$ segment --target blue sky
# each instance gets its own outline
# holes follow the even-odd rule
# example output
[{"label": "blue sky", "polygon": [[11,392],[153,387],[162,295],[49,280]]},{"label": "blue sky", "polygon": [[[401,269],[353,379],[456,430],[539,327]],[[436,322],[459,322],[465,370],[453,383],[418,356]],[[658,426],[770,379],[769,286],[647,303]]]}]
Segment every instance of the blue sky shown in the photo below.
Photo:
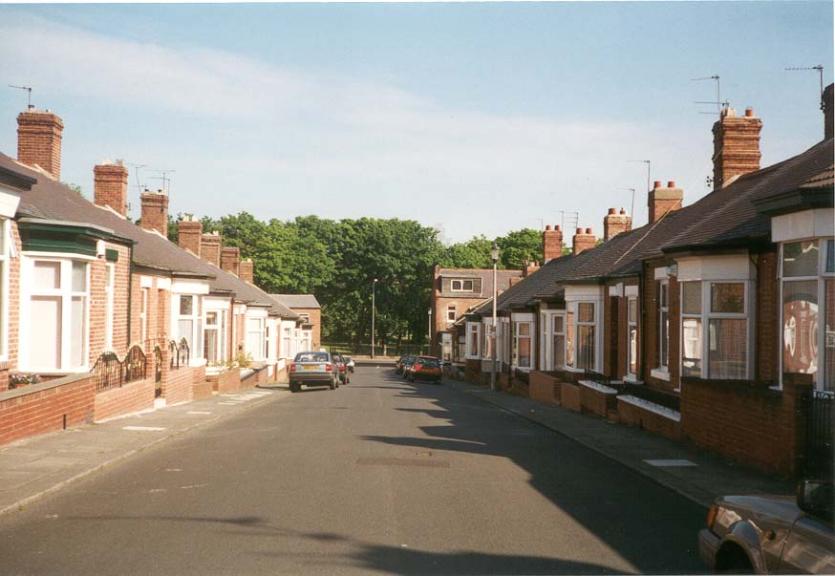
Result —
[{"label": "blue sky", "polygon": [[[637,188],[635,223],[646,222],[646,167],[629,160],[652,159],[652,179],[678,181],[688,203],[706,194],[712,145],[710,108],[693,102],[714,99],[714,84],[691,79],[719,73],[723,98],[739,111],[750,105],[763,120],[763,166],[808,148],[823,136],[816,72],[785,72],[784,67],[824,64],[826,84],[833,80],[833,18],[831,2],[624,3],[123,5],[0,6],[0,78],[4,84],[34,85],[34,104],[60,113],[65,123],[62,179],[92,191],[92,165],[110,157],[173,171],[171,211],[216,216],[246,210],[262,218],[288,218],[312,213],[331,218],[368,216],[412,218],[439,228],[450,241],[561,222],[560,210],[579,210],[581,224],[600,232],[607,207],[630,207],[630,188]],[[16,150],[15,115],[25,107],[25,95],[10,88],[0,90],[0,150],[13,156]],[[139,174],[148,187],[160,186],[148,168]],[[139,216],[134,172],[130,173],[134,216]]]}]

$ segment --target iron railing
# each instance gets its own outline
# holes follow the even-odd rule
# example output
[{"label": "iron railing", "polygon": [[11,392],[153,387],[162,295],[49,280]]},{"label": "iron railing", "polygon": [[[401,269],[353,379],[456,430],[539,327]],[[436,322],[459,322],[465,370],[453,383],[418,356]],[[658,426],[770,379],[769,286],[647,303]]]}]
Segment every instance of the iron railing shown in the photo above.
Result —
[{"label": "iron railing", "polygon": [[173,340],[169,342],[170,369],[175,370],[188,365],[190,360],[190,352],[189,345],[186,339],[182,338],[179,343]]},{"label": "iron railing", "polygon": [[801,407],[805,420],[803,439],[798,451],[800,458],[798,469],[799,474],[805,478],[831,481],[833,477],[833,449],[835,449],[835,437],[833,437],[833,416],[835,416],[835,395],[830,391],[810,391],[801,396]]},{"label": "iron railing", "polygon": [[161,385],[163,373],[163,354],[160,346],[154,346],[155,372],[155,397],[160,397],[162,394],[162,385]]},{"label": "iron railing", "polygon": [[98,358],[91,371],[93,381],[95,385],[96,392],[101,392],[122,386],[135,381],[145,379],[147,371],[147,358],[140,345],[134,345],[129,350],[124,359],[120,360],[114,352],[104,352]]}]

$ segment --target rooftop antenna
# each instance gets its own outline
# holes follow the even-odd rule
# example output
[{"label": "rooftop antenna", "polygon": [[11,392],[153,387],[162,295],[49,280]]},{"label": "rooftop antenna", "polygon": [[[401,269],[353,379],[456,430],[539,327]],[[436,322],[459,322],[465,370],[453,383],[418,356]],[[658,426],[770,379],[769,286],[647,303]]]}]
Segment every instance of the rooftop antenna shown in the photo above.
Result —
[{"label": "rooftop antenna", "polygon": [[[809,67],[788,67],[784,69],[787,71],[817,71],[819,75],[820,87],[820,94],[822,95],[824,90],[823,75],[824,68],[822,64]],[[821,98],[821,110],[823,110],[823,102]]]},{"label": "rooftop antenna", "polygon": [[634,218],[635,201],[636,189],[634,188],[620,188],[620,190],[627,191],[631,191],[631,206],[630,217]]},{"label": "rooftop antenna", "polygon": [[717,114],[721,114],[722,107],[723,103],[721,99],[720,79],[719,75],[714,74],[710,76],[694,78],[690,81],[706,81],[710,80],[715,81],[716,85],[716,101],[697,101],[694,103],[701,104],[713,104],[717,106]]},{"label": "rooftop antenna", "polygon": [[33,105],[31,103],[32,87],[25,86],[11,85],[7,85],[12,88],[27,91],[27,109],[29,110],[33,109]]},{"label": "rooftop antenna", "polygon": [[162,180],[162,189],[166,195],[170,195],[170,182],[173,180],[168,175],[177,172],[174,170],[157,170],[162,176],[152,177],[152,179]]},{"label": "rooftop antenna", "polygon": [[126,162],[127,165],[134,168],[135,174],[136,185],[140,196],[144,190],[139,177],[139,172],[142,168],[146,168],[148,166],[143,164],[138,164]]},{"label": "rooftop antenna", "polygon": [[[572,211],[560,210],[561,218],[561,227],[565,235],[567,230],[573,230],[577,227],[579,220],[579,211]],[[568,228],[566,228],[566,222],[573,224]]]},{"label": "rooftop antenna", "polygon": [[[652,190],[651,185],[651,160],[648,159],[644,160],[630,160],[627,162],[634,163],[642,163],[646,164],[647,168],[647,191],[648,195]],[[634,221],[635,215],[633,211],[632,216]],[[634,210],[634,201],[633,203],[633,208]]]}]

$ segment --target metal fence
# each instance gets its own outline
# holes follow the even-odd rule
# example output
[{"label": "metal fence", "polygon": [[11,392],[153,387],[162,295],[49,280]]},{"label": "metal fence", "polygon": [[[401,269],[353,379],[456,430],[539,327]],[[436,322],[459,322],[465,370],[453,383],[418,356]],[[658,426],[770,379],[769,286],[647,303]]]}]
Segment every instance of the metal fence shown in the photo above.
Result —
[{"label": "metal fence", "polygon": [[175,370],[188,365],[190,360],[190,352],[189,345],[186,339],[182,338],[179,343],[173,340],[169,342],[170,369]]},{"label": "metal fence", "polygon": [[[428,353],[428,347],[426,344],[396,343],[374,346],[374,357],[399,357],[405,355],[419,355]],[[340,353],[351,356],[372,356],[371,344],[365,344],[341,342],[322,342],[321,347],[335,353]]]},{"label": "metal fence", "polygon": [[156,345],[154,349],[155,369],[155,397],[161,397],[162,391],[163,362],[163,355],[161,347]]},{"label": "metal fence", "polygon": [[147,373],[147,358],[140,345],[135,345],[129,349],[124,359],[120,360],[114,352],[105,352],[99,356],[91,371],[92,378],[95,385],[96,392],[101,392],[122,386],[128,383],[144,379]]},{"label": "metal fence", "polygon": [[813,479],[833,479],[833,463],[835,444],[832,425],[835,412],[835,396],[832,392],[818,391],[810,391],[801,398],[801,409],[805,418],[805,424],[802,442],[798,449],[799,461],[798,472],[803,477]]}]

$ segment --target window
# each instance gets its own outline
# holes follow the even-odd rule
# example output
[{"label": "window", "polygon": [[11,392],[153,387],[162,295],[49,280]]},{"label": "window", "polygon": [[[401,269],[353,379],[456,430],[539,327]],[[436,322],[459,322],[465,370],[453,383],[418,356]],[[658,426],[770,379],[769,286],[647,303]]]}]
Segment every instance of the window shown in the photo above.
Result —
[{"label": "window", "polygon": [[452,279],[451,282],[451,291],[456,292],[474,292],[474,280],[458,279]]},{"label": "window", "polygon": [[[483,354],[482,357],[488,359],[492,359],[493,349],[493,326],[489,323],[483,323],[482,336],[483,334],[483,342],[481,348]],[[491,320],[488,322],[492,322],[492,318]]]},{"label": "window", "polygon": [[669,307],[668,296],[668,281],[656,281],[657,297],[658,338],[656,350],[657,356],[657,367],[664,369],[668,368],[669,348],[669,320],[668,313]]},{"label": "window", "polygon": [[246,350],[255,360],[264,359],[263,353],[265,349],[265,318],[251,318],[246,318]]},{"label": "window", "polygon": [[447,306],[447,321],[450,322],[454,322],[456,319],[456,306],[455,304],[451,304]]},{"label": "window", "polygon": [[532,357],[531,353],[532,347],[532,322],[523,321],[513,323],[514,327],[514,337],[512,365],[519,368],[532,368]]},{"label": "window", "polygon": [[203,358],[203,353],[201,349],[203,343],[202,330],[202,317],[200,313],[200,298],[194,295],[180,295],[176,301],[176,340],[179,342],[183,337],[187,341],[191,358]]},{"label": "window", "polygon": [[114,314],[115,280],[115,265],[111,263],[106,263],[105,284],[105,301],[106,305],[105,328],[105,349],[113,350]]},{"label": "window", "polygon": [[143,344],[148,340],[148,325],[149,303],[149,288],[141,288],[141,300],[140,323],[140,338]]},{"label": "window", "polygon": [[590,371],[595,370],[595,304],[592,302],[580,302],[577,306],[577,368]]},{"label": "window", "polygon": [[203,348],[204,352],[204,357],[209,365],[218,365],[226,360],[225,348],[226,312],[222,310],[206,311],[204,322]]},{"label": "window", "polygon": [[467,357],[472,358],[480,358],[481,323],[469,322],[467,324]]},{"label": "window", "polygon": [[[718,379],[746,379],[748,372],[748,334],[747,297],[747,281],[716,282],[686,281],[681,283],[681,337],[682,349],[681,370],[682,376]],[[704,332],[707,328],[707,339]]]},{"label": "window", "polygon": [[299,312],[298,314],[303,324],[310,324],[310,317],[309,313],[307,313]]},{"label": "window", "polygon": [[565,318],[561,315],[554,315],[552,318],[552,364],[555,369],[563,367],[565,363]]},{"label": "window", "polygon": [[627,297],[627,335],[628,339],[627,348],[627,373],[633,376],[637,376],[638,368],[638,334],[637,311],[637,297]]},{"label": "window", "polygon": [[576,329],[575,316],[573,308],[569,307],[566,311],[566,336],[565,359],[565,364],[567,367],[574,368],[576,367],[576,337],[575,339]]},{"label": "window", "polygon": [[831,278],[835,270],[835,242],[831,238],[788,243],[782,245],[782,373],[803,373],[813,375],[818,389],[835,392],[835,281]]},{"label": "window", "polygon": [[282,349],[281,356],[284,358],[290,358],[292,353],[291,348],[292,334],[292,330],[289,326],[285,326],[282,330]]},{"label": "window", "polygon": [[38,330],[30,330],[28,341],[29,362],[31,370],[55,371],[74,370],[86,367],[88,350],[87,340],[88,292],[88,264],[82,261],[56,260],[34,260],[31,267],[32,289],[29,301],[31,322],[28,326],[36,326]]}]

